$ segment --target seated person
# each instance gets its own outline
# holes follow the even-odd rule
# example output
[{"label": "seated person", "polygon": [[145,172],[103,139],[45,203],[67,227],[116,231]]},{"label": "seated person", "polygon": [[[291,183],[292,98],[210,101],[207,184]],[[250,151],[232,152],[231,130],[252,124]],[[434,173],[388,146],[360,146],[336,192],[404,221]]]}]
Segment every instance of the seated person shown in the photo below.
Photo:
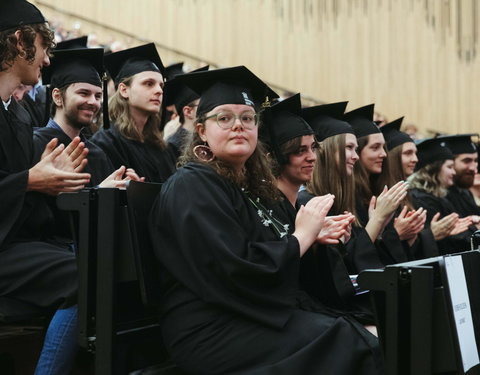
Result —
[{"label": "seated person", "polygon": [[298,212],[293,235],[284,234],[284,226],[264,205],[269,201],[279,198],[262,146],[258,141],[258,117],[257,106],[270,96],[264,83],[244,66],[184,75],[184,82],[201,95],[197,112],[196,131],[182,158],[183,165],[164,185],[152,208],[150,229],[156,255],[159,260],[164,295],[161,325],[164,343],[178,365],[187,371],[198,374],[290,374],[295,373],[380,374],[383,366],[377,339],[353,318],[336,316],[319,306],[313,312],[300,308],[305,302],[311,308],[316,304],[297,288],[300,257],[311,247],[321,229],[326,215],[333,202],[332,196],[314,198]]}]

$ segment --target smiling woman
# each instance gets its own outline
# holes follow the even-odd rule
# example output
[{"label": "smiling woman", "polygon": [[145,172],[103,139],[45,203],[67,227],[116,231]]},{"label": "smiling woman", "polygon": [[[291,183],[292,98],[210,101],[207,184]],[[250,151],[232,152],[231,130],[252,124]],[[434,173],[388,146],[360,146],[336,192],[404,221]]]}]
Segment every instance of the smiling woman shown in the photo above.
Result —
[{"label": "smiling woman", "polygon": [[153,43],[114,53],[105,57],[105,65],[114,79],[117,91],[109,101],[109,115],[112,122],[112,127],[98,132],[92,137],[92,141],[103,149],[109,157],[116,168],[123,166],[134,169],[140,177],[145,177],[145,181],[156,182],[164,182],[175,170],[175,165],[180,151],[171,144],[166,144],[159,129],[160,121],[160,113],[163,95],[165,69]]}]

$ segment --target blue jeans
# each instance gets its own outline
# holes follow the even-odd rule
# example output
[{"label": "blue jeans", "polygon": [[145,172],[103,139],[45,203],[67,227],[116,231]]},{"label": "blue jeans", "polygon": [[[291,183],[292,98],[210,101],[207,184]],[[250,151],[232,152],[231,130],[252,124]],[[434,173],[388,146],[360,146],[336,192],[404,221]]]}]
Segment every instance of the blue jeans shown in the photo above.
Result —
[{"label": "blue jeans", "polygon": [[78,349],[77,338],[77,305],[64,309],[60,309],[56,311],[51,321],[46,334],[42,351],[35,371],[35,375],[61,375],[68,374],[72,366]]}]

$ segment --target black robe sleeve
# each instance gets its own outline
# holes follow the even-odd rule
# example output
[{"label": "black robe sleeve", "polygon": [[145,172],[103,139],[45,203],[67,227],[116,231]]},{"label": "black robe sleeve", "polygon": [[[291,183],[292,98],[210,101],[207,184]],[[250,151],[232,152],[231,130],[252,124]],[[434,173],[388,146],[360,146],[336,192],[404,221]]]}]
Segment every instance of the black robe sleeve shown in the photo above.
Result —
[{"label": "black robe sleeve", "polygon": [[267,325],[280,328],[288,321],[295,302],[295,294],[298,288],[299,244],[295,237],[287,236],[280,238],[272,228],[261,221],[258,215],[257,210],[241,190],[214,172],[211,168],[196,164],[189,164],[181,169],[165,183],[152,209],[150,229],[156,255],[162,264],[175,279],[205,302],[226,309]]},{"label": "black robe sleeve", "polygon": [[165,181],[175,172],[177,159],[179,155],[179,151],[176,146],[171,143],[167,145],[166,149],[161,150],[152,145],[127,139],[113,126],[106,130],[103,129],[95,133],[89,140],[104,150],[116,170],[123,165],[128,168],[133,168],[140,177],[145,177],[146,182],[156,182],[160,183]]}]

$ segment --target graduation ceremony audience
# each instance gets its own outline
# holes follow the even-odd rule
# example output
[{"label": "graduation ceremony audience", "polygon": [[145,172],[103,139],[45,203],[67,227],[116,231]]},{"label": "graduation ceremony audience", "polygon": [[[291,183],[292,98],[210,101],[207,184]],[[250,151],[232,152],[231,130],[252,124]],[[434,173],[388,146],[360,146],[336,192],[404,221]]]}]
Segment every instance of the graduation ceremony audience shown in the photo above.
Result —
[{"label": "graduation ceremony audience", "polygon": [[187,374],[382,374],[386,369],[368,291],[361,291],[353,280],[363,270],[470,250],[470,237],[480,227],[478,147],[470,134],[449,135],[417,141],[401,129],[403,117],[389,123],[371,104],[346,112],[347,101],[302,108],[301,93],[283,99],[244,65],[212,70],[207,66],[185,74],[182,62],[165,67],[154,43],[124,49],[113,41],[109,55],[94,39],[68,32],[57,22],[55,34],[38,8],[25,0],[1,0],[0,7],[0,187],[4,214],[0,220],[0,297],[40,309],[51,316],[35,374],[69,374],[77,353],[77,268],[76,251],[67,214],[56,207],[56,197],[63,193],[74,193],[86,188],[125,188],[128,180],[163,183],[147,220],[163,296],[158,314],[162,341],[173,360]]}]

